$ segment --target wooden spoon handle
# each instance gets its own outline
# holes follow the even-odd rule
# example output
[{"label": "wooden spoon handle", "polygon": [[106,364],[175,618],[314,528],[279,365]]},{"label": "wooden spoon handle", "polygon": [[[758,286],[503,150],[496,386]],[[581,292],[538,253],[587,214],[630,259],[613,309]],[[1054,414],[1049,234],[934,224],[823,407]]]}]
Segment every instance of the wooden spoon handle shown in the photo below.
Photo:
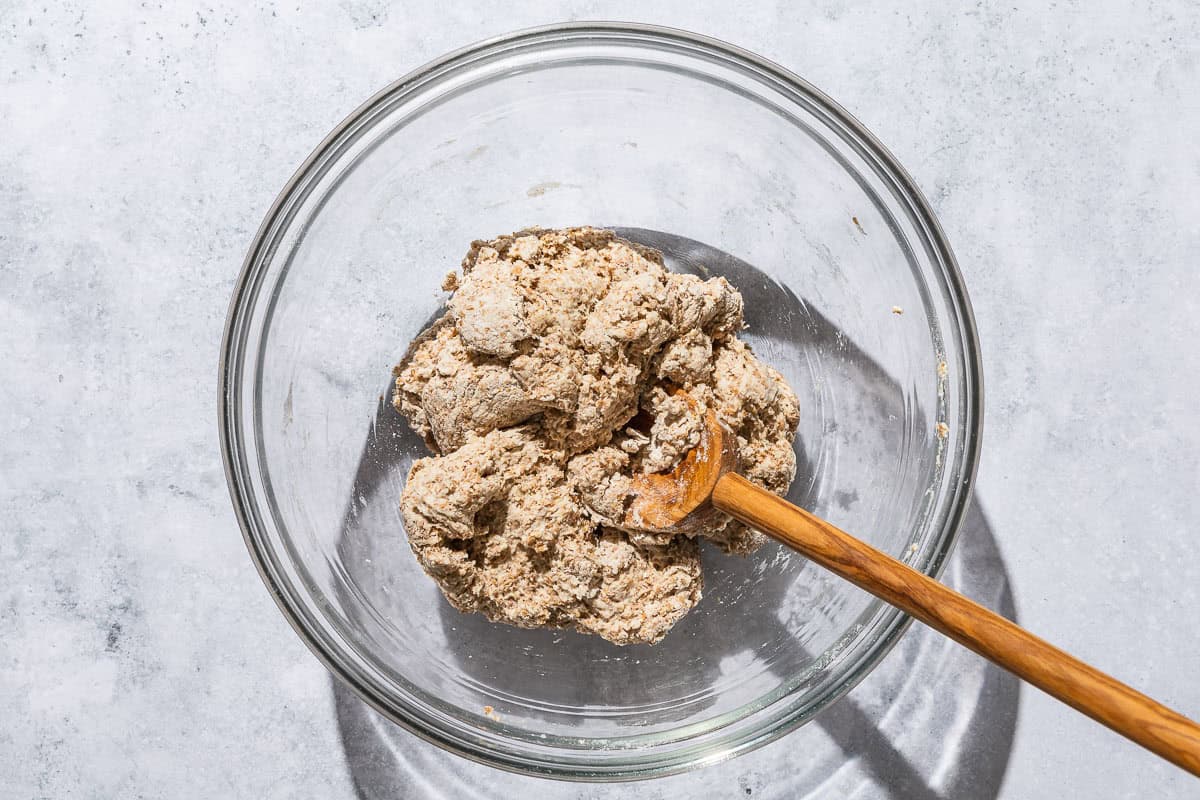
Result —
[{"label": "wooden spoon handle", "polygon": [[717,508],[784,543],[820,565],[900,609],[1035,686],[1193,774],[1200,775],[1200,725],[1075,658],[935,580],[731,472],[717,482],[710,501]]}]

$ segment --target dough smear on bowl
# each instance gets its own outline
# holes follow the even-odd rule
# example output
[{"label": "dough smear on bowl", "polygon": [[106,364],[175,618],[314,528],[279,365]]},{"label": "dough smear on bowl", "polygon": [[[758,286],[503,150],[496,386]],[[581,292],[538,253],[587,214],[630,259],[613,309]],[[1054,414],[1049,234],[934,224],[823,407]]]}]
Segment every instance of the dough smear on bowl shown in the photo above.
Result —
[{"label": "dough smear on bowl", "polygon": [[743,324],[741,295],[723,278],[702,279],[665,270],[660,253],[619,239],[612,231],[581,227],[561,230],[531,230],[471,244],[445,315],[418,338],[396,370],[394,403],[435,454],[414,463],[400,501],[409,543],[421,564],[456,608],[522,627],[563,627],[598,635],[617,644],[656,643],[701,599],[702,575],[696,535],[708,538],[728,553],[749,554],[761,544],[762,536],[723,514],[685,536],[623,526],[633,474],[670,471],[698,441],[702,415],[710,406],[737,437],[742,473],[753,482],[782,495],[796,473],[792,445],[799,419],[797,398],[777,371],[758,360],[737,335]]}]

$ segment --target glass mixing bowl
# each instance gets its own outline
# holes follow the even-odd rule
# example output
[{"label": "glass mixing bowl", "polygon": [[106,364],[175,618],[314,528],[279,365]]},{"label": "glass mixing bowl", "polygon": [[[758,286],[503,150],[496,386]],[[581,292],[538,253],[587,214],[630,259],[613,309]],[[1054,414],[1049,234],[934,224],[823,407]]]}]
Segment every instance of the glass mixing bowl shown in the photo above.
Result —
[{"label": "glass mixing bowl", "polygon": [[277,198],[253,243],[231,304],[221,362],[221,437],[231,495],[252,556],[285,615],[324,663],[374,708],[415,733],[466,756],[507,769],[579,779],[629,779],[684,770],[760,746],[807,721],[859,681],[895,643],[907,618],[773,543],[744,560],[706,550],[704,600],[658,645],[620,647],[567,631],[519,630],[452,610],[407,547],[397,505],[408,467],[426,449],[388,405],[391,368],[447,299],[438,286],[473,240],[532,226],[602,225],[663,250],[672,269],[727,276],[746,296],[747,337],[760,357],[780,369],[800,397],[799,472],[788,498],[929,574],[940,571],[965,511],[979,447],[981,400],[979,359],[969,303],[948,245],[925,200],[892,156],[851,116],[795,74],[724,43],[677,31],[633,25],[578,24],[523,31],[453,53],[407,76],[370,99],[322,142]]}]

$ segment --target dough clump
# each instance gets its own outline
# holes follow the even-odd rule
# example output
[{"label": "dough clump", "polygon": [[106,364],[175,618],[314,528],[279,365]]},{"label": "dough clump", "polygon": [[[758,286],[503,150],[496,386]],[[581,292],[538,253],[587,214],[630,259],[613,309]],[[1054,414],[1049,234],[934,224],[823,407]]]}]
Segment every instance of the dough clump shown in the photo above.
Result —
[{"label": "dough clump", "polygon": [[517,626],[571,628],[621,644],[658,642],[701,599],[702,575],[696,535],[705,536],[729,553],[748,554],[761,545],[762,535],[723,515],[698,532],[686,536],[623,526],[633,475],[671,470],[698,441],[703,412],[709,408],[736,434],[743,475],[769,490],[783,495],[794,476],[796,464],[792,444],[799,418],[797,398],[777,371],[758,360],[736,335],[743,326],[742,297],[727,281],[668,272],[658,252],[621,240],[612,231],[582,227],[559,230],[533,230],[473,243],[451,288],[448,312],[415,341],[396,371],[395,404],[436,455],[416,461],[401,496],[402,517],[413,553],[456,608]]}]

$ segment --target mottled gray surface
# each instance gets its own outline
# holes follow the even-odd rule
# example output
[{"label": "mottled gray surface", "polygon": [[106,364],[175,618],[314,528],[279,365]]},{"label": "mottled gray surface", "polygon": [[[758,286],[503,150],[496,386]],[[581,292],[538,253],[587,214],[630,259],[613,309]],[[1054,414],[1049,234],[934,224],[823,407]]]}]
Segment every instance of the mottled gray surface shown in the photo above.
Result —
[{"label": "mottled gray surface", "polygon": [[[1009,3],[950,14],[925,1],[920,12],[894,13],[885,3],[725,4],[575,2],[556,10],[359,0],[298,11],[288,4],[202,6],[131,2],[88,4],[0,2],[0,340],[6,353],[0,405],[0,797],[355,797],[328,678],[278,614],[249,562],[230,509],[217,450],[215,373],[226,302],[248,241],[276,192],[320,138],[373,90],[445,50],[501,31],[566,18],[637,18],[725,37],[796,70],[841,101],[888,144],[930,196],[961,261],[978,317],[988,379],[986,440],[979,487],[1023,624],[1193,716],[1200,716],[1200,559],[1195,553],[1200,457],[1197,256],[1200,251],[1200,93],[1200,10],[1190,2],[1152,3],[1134,14],[1118,2],[1016,10]],[[1025,690],[1000,797],[1188,797],[1196,782],[1036,692]],[[732,762],[697,780],[726,794],[765,793]],[[933,748],[911,756],[915,775],[955,772]],[[754,757],[781,764],[797,756],[786,739]],[[873,719],[867,701],[863,719],[840,722],[847,742]],[[902,782],[916,780],[893,755],[879,762]],[[925,705],[957,702],[930,690]],[[945,670],[970,670],[969,661],[949,660]],[[955,796],[994,795],[960,787]]]}]

